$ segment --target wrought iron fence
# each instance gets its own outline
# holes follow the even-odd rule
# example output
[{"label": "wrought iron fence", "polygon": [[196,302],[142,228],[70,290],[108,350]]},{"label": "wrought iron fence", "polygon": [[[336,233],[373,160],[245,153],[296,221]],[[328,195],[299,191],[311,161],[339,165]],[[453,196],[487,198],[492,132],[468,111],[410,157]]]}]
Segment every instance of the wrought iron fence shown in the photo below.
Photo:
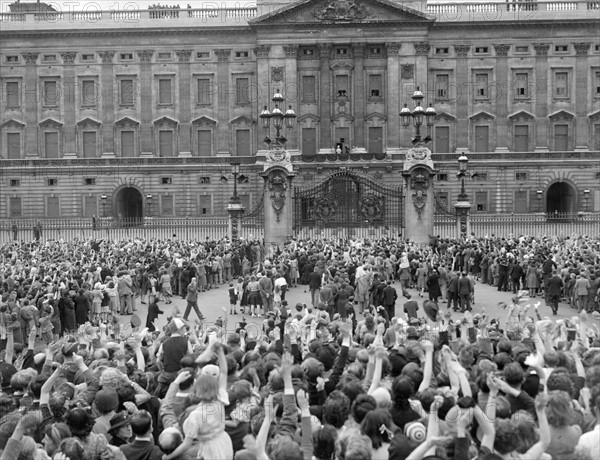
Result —
[{"label": "wrought iron fence", "polygon": [[[226,237],[228,233],[228,217],[156,217],[125,219],[115,219],[111,217],[100,218],[24,219],[4,220],[0,225],[0,243],[16,240],[23,241],[32,241],[35,236],[34,227],[39,225],[41,241],[60,240],[69,241],[93,238],[117,240],[136,239],[171,239],[175,238],[196,241],[220,239]],[[262,239],[264,234],[264,225],[257,219],[242,220],[241,238]]]},{"label": "wrought iron fence", "polygon": [[[581,235],[596,236],[600,235],[600,212],[578,213],[493,213],[474,213],[470,215],[471,231],[476,237],[493,236],[502,237],[526,235],[538,237],[545,236],[564,236]],[[447,238],[453,238],[457,237],[456,217],[452,215],[437,213],[434,219],[434,234]]]}]

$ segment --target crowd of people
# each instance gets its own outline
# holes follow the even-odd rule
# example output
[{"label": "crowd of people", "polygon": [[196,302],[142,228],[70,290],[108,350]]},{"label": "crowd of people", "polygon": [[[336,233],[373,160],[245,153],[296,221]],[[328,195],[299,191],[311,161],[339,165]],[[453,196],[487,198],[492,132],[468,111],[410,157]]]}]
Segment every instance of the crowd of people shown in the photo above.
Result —
[{"label": "crowd of people", "polygon": [[[432,237],[428,246],[390,238],[377,240],[339,239],[292,240],[278,247],[265,248],[259,241],[106,240],[10,242],[0,247],[0,459],[130,460],[211,459],[331,460],[548,459],[597,460],[600,456],[600,238],[522,238],[468,238],[460,241]],[[474,308],[480,283],[513,293],[512,301],[498,303],[499,318]],[[289,304],[285,294],[300,284],[306,291],[306,303]],[[231,319],[242,314],[261,318],[259,329]],[[204,292],[215,288],[223,292],[221,305],[209,303]],[[165,308],[177,297],[185,298],[185,308]],[[168,316],[165,327],[155,326],[160,314]],[[220,317],[209,325],[204,313],[216,314]]]}]

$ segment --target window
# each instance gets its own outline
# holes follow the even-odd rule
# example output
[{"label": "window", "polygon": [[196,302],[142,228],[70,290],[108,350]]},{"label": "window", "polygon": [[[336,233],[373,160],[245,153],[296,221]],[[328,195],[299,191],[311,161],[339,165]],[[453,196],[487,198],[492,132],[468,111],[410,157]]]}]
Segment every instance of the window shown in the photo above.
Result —
[{"label": "window", "polygon": [[569,150],[568,145],[568,140],[569,128],[568,124],[555,124],[554,127],[554,151],[565,151]]},{"label": "window", "polygon": [[174,152],[173,145],[173,130],[159,130],[159,157],[172,157]]},{"label": "window", "polygon": [[58,59],[57,58],[55,54],[50,54],[46,55],[43,55],[42,60],[44,62],[54,62]]},{"label": "window", "polygon": [[439,182],[443,182],[448,181],[448,174],[446,173],[438,173],[436,176],[436,180]]},{"label": "window", "polygon": [[133,54],[131,53],[121,53],[120,56],[119,55],[121,61],[129,61],[133,60]]},{"label": "window", "polygon": [[85,131],[82,133],[83,153],[84,158],[93,158],[97,156],[97,133],[94,131]]},{"label": "window", "polygon": [[447,100],[449,97],[449,74],[437,74],[435,77],[435,100]]},{"label": "window", "polygon": [[210,176],[202,176],[200,177],[199,178],[199,184],[210,184]]},{"label": "window", "polygon": [[43,105],[46,107],[56,107],[58,104],[58,90],[56,81],[45,81],[43,87]]},{"label": "window", "polygon": [[22,217],[21,197],[10,197],[9,200],[9,212],[10,216],[8,217],[15,218]]},{"label": "window", "polygon": [[350,134],[350,128],[348,127],[335,127],[335,133],[334,142],[338,144],[338,142],[343,144],[345,150],[345,147],[349,147],[351,145]]},{"label": "window", "polygon": [[49,178],[48,180],[47,178],[46,185],[49,186],[56,186],[58,181],[56,178]]},{"label": "window", "polygon": [[595,150],[600,150],[600,123],[595,123],[593,126],[593,131],[592,136],[593,134],[593,139],[591,140],[590,145],[592,145],[592,149]]},{"label": "window", "polygon": [[134,105],[134,81],[130,79],[125,79],[120,81],[120,104],[123,106],[130,106]]},{"label": "window", "polygon": [[316,76],[302,76],[302,103],[316,103]]},{"label": "window", "polygon": [[95,81],[91,80],[83,80],[81,88],[82,94],[81,93],[82,106],[89,107],[96,105],[97,98],[96,91],[96,85]]},{"label": "window", "polygon": [[19,159],[21,156],[21,133],[7,133],[7,153],[8,159]]},{"label": "window", "polygon": [[199,156],[212,156],[212,130],[206,129],[199,129],[198,132],[198,152]]},{"label": "window", "polygon": [[475,47],[475,54],[485,54],[489,53],[489,47],[485,46],[481,46],[479,47]]},{"label": "window", "polygon": [[472,180],[478,182],[484,182],[488,180],[488,173],[486,172],[474,172],[472,175]]},{"label": "window", "polygon": [[249,194],[239,194],[239,196],[241,203],[245,210],[251,211],[251,207],[250,196]]},{"label": "window", "polygon": [[594,48],[595,52],[599,52],[600,50],[600,44],[595,44]]},{"label": "window", "polygon": [[55,196],[47,196],[46,199],[46,216],[50,218],[56,218],[60,217],[60,208],[59,197]]},{"label": "window", "polygon": [[84,181],[84,185],[88,186],[92,186],[96,185],[96,179],[94,178],[85,178]]},{"label": "window", "polygon": [[516,125],[514,134],[515,140],[515,152],[525,152],[529,151],[529,125]]},{"label": "window", "polygon": [[377,56],[382,55],[382,48],[380,47],[370,47],[369,50],[369,54]]},{"label": "window", "polygon": [[555,72],[555,89],[554,93],[556,98],[569,98],[568,83],[569,77],[569,73],[564,71]]},{"label": "window", "polygon": [[172,83],[171,79],[159,79],[159,105],[168,105],[172,104]]},{"label": "window", "polygon": [[6,82],[6,108],[16,108],[20,107],[20,99],[19,82]]},{"label": "window", "polygon": [[475,210],[479,212],[486,212],[488,208],[487,203],[488,199],[487,201],[488,194],[486,191],[476,192],[475,193]]},{"label": "window", "polygon": [[450,153],[450,128],[447,126],[435,126],[434,149],[435,153]]},{"label": "window", "polygon": [[373,74],[369,76],[369,97],[375,99],[380,99],[383,97],[383,93],[382,74]]},{"label": "window", "polygon": [[526,53],[529,51],[529,47],[527,46],[515,46],[515,52],[518,53]]},{"label": "window", "polygon": [[348,53],[348,49],[345,47],[338,47],[340,48],[336,48],[336,55],[341,56],[347,55]]},{"label": "window", "polygon": [[236,156],[250,156],[250,129],[237,129],[236,132]]},{"label": "window", "polygon": [[174,216],[174,199],[173,195],[161,195],[161,215],[164,216]]},{"label": "window", "polygon": [[203,51],[201,52],[197,52],[196,57],[198,59],[209,59],[210,57],[210,52],[207,52]]},{"label": "window", "polygon": [[436,47],[435,50],[435,54],[438,55],[444,55],[449,54],[449,48],[447,47]]},{"label": "window", "polygon": [[163,60],[167,60],[171,59],[171,55],[172,56],[170,52],[159,52],[158,55],[158,59]]},{"label": "window", "polygon": [[46,158],[59,158],[58,150],[59,132],[44,132],[44,149]]},{"label": "window", "polygon": [[162,177],[161,180],[161,184],[164,185],[172,185],[172,178],[170,177]]},{"label": "window", "polygon": [[528,99],[530,96],[528,90],[529,86],[528,79],[529,81],[529,76],[527,72],[516,72],[515,75],[515,99]]},{"label": "window", "polygon": [[568,45],[555,45],[554,51],[558,53],[567,52],[568,52]]},{"label": "window", "polygon": [[95,61],[95,54],[82,54],[82,61]]},{"label": "window", "polygon": [[524,213],[528,212],[527,199],[527,191],[523,190],[518,190],[514,192],[514,213]]},{"label": "window", "polygon": [[247,51],[236,51],[235,53],[235,57],[238,58],[248,58],[249,56],[249,52]]},{"label": "window", "polygon": [[520,182],[525,182],[527,179],[527,173],[525,172],[516,172],[515,175],[515,181]]},{"label": "window", "polygon": [[211,82],[210,78],[200,78],[197,80],[198,94],[198,98],[197,102],[201,105],[211,105],[212,101],[211,86]]},{"label": "window", "polygon": [[198,214],[201,215],[208,215],[212,214],[212,195],[208,194],[210,195],[199,195],[198,208]]},{"label": "window", "polygon": [[335,79],[336,97],[349,97],[349,75],[336,75]]},{"label": "window", "polygon": [[16,187],[20,186],[20,180],[16,179],[11,179],[9,183],[11,187]]},{"label": "window", "polygon": [[98,215],[97,204],[97,197],[95,196],[84,196],[84,200],[83,207],[84,217],[86,217],[90,218]]},{"label": "window", "polygon": [[383,153],[383,127],[368,127],[368,153],[379,154]]},{"label": "window", "polygon": [[489,126],[475,126],[475,152],[489,152]]},{"label": "window", "polygon": [[302,51],[302,55],[305,56],[313,56],[316,54],[314,48],[303,48]]},{"label": "window", "polygon": [[17,55],[8,55],[10,56],[6,56],[6,62],[9,63],[18,63],[19,61],[19,56]]},{"label": "window", "polygon": [[476,73],[475,76],[475,99],[489,99],[488,85],[488,81],[489,77],[487,73]]},{"label": "window", "polygon": [[127,130],[129,131],[121,131],[121,157],[135,157],[135,147],[134,143],[135,135],[134,137],[134,131]]},{"label": "window", "polygon": [[236,104],[250,104],[249,85],[249,78],[236,78]]},{"label": "window", "polygon": [[312,157],[316,156],[317,152],[316,128],[302,128],[302,157]]},{"label": "window", "polygon": [[600,97],[600,71],[595,71],[594,74],[593,89],[593,93],[596,98]]}]

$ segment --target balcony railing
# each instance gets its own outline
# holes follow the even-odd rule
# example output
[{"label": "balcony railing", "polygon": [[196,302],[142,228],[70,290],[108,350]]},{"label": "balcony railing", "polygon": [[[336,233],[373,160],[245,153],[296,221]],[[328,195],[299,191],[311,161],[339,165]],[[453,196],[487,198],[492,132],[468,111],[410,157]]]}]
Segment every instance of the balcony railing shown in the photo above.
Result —
[{"label": "balcony railing", "polygon": [[[22,23],[31,24],[31,29],[43,29],[58,23],[65,27],[77,28],[94,24],[102,28],[120,27],[139,24],[151,27],[170,27],[178,23],[182,26],[243,26],[251,19],[272,13],[279,8],[275,5],[262,5],[261,8],[250,6],[229,8],[225,7],[189,9],[177,9],[163,8],[159,9],[95,10],[89,7],[87,11],[66,11],[31,13],[16,13],[4,12],[0,13],[0,22],[5,23],[3,27],[5,31],[22,29]],[[565,18],[598,19],[598,13],[590,11],[600,11],[600,0],[509,1],[467,2],[432,1],[427,3],[413,2],[406,5],[436,18],[437,22],[505,21],[525,20],[529,21]]]}]

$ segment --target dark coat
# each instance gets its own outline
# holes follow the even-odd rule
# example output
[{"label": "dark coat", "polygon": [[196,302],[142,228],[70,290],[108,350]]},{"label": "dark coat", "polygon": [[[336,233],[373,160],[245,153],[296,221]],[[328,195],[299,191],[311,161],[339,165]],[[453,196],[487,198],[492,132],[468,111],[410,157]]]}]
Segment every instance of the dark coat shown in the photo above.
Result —
[{"label": "dark coat", "polygon": [[383,289],[383,293],[382,302],[383,306],[394,306],[398,296],[397,292],[393,286],[389,285]]}]

